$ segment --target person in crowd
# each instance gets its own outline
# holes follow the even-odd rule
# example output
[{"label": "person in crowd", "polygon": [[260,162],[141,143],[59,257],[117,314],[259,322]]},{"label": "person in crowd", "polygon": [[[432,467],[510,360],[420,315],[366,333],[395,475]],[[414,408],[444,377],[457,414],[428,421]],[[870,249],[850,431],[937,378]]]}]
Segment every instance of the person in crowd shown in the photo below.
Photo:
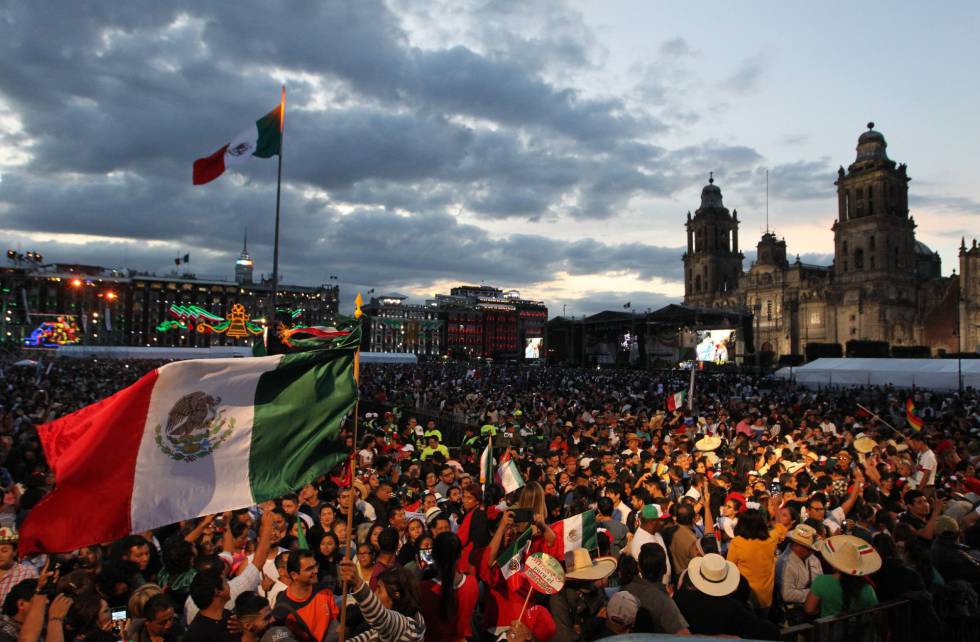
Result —
[{"label": "person in crowd", "polygon": [[787,533],[786,538],[790,543],[778,559],[776,570],[776,583],[787,620],[792,623],[799,623],[806,619],[803,609],[814,578],[824,573],[815,552],[819,549],[818,533],[810,526],[799,523],[795,528]]},{"label": "person in crowd", "polygon": [[767,619],[759,616],[733,595],[739,587],[741,577],[737,565],[718,554],[710,553],[703,556],[692,559],[675,595],[676,604],[688,623],[688,629],[692,635],[717,636],[732,636],[763,640],[779,640],[779,628]]},{"label": "person in crowd", "polygon": [[[748,510],[742,513],[735,528],[735,538],[731,541],[727,555],[728,560],[735,563],[741,575],[747,579],[752,590],[755,605],[764,616],[772,603],[775,580],[776,548],[787,533],[785,526],[777,521],[770,530],[766,517],[761,510]],[[775,503],[770,503],[771,510]]]},{"label": "person in crowd", "polygon": [[881,557],[873,547],[860,538],[848,535],[836,535],[822,541],[820,545],[820,554],[834,572],[816,577],[813,581],[804,605],[807,614],[825,617],[837,615],[843,612],[852,612],[879,604],[875,591],[867,577],[881,568]]},{"label": "person in crowd", "polygon": [[331,588],[318,582],[318,565],[316,557],[313,552],[307,549],[296,549],[289,553],[286,564],[286,568],[291,580],[289,587],[278,595],[275,607],[288,612],[287,627],[299,629],[314,640],[323,640],[326,636],[334,634],[339,625],[339,609]]},{"label": "person in crowd", "polygon": [[340,573],[342,581],[347,583],[363,617],[371,628],[366,632],[347,638],[351,642],[422,642],[425,638],[426,622],[421,613],[418,582],[410,572],[400,567],[388,568],[378,577],[377,588],[373,591],[360,577],[353,562],[346,559],[340,563]]},{"label": "person in crowd", "polygon": [[259,642],[260,640],[268,642],[298,642],[288,627],[275,625],[268,600],[250,590],[241,594],[236,602],[235,613],[242,630],[242,642]]},{"label": "person in crowd", "polygon": [[460,573],[457,567],[462,548],[459,538],[451,532],[444,532],[435,537],[431,550],[431,564],[436,572],[432,577],[421,582],[420,590],[422,615],[426,623],[425,642],[460,642],[473,636],[472,625],[472,615],[477,605],[479,594],[478,582],[474,576]]},{"label": "person in crowd", "polygon": [[638,563],[640,574],[624,585],[622,590],[631,593],[639,600],[640,610],[636,617],[635,628],[636,632],[665,633],[671,635],[689,635],[687,622],[668,593],[662,581],[666,568],[666,554],[660,545],[650,542],[641,547]]},{"label": "person in crowd", "polygon": [[603,628],[592,639],[602,639],[616,635],[621,635],[629,633],[635,630],[640,604],[639,600],[631,593],[621,591],[616,593],[610,598],[606,608]]},{"label": "person in crowd", "polygon": [[12,587],[26,579],[36,579],[38,575],[37,568],[29,564],[20,562],[18,558],[18,548],[19,536],[15,528],[11,526],[0,526],[0,604],[2,604]]},{"label": "person in crowd", "polygon": [[[664,523],[664,513],[657,503],[646,504],[640,511],[638,518],[638,527],[630,542],[630,554],[638,561],[640,552],[645,544],[654,543],[664,549],[665,556],[667,553],[667,547],[660,533]],[[669,554],[666,558],[666,568],[662,580],[665,585],[669,585],[671,581],[671,568]]]},{"label": "person in crowd", "polygon": [[550,598],[550,610],[556,626],[555,642],[572,642],[582,639],[590,640],[596,638],[604,624],[601,612],[606,607],[607,599],[603,588],[606,580],[616,569],[617,564],[615,558],[603,557],[593,560],[588,550],[579,548],[570,552],[565,565],[565,588]]}]

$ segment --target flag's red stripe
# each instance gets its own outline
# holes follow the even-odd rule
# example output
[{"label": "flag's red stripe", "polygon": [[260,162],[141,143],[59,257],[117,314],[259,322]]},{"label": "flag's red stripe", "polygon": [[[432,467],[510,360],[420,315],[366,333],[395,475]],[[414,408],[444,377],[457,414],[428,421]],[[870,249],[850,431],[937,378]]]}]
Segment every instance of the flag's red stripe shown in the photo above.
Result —
[{"label": "flag's red stripe", "polygon": [[225,171],[224,156],[228,146],[227,144],[210,156],[196,160],[193,165],[193,185],[199,185],[207,183],[217,178]]},{"label": "flag's red stripe", "polygon": [[54,470],[56,481],[56,489],[30,512],[21,530],[20,549],[25,554],[33,552],[68,552],[84,546],[111,541],[131,533],[131,503],[137,458],[152,392],[159,373],[155,369],[133,385],[97,403],[38,428],[44,450]]}]

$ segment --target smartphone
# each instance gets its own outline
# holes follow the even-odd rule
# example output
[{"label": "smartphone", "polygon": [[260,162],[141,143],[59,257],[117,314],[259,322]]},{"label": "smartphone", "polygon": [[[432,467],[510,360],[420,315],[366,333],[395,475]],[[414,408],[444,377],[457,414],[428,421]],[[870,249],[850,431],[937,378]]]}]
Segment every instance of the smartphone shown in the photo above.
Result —
[{"label": "smartphone", "polygon": [[773,481],[770,485],[770,492],[773,494],[782,494],[782,484],[778,481]]},{"label": "smartphone", "polygon": [[111,618],[114,625],[118,625],[125,621],[128,617],[127,609],[124,607],[114,607],[111,611]]},{"label": "smartphone", "polygon": [[526,508],[514,508],[516,509],[511,509],[514,515],[514,519],[515,523],[528,523],[533,522],[534,516],[532,509]]}]

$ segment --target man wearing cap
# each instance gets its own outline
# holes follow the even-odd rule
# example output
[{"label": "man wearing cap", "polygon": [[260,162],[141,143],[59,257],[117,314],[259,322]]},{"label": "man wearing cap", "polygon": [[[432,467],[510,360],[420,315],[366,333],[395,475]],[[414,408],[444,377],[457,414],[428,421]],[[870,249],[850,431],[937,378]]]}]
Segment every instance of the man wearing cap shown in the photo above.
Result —
[{"label": "man wearing cap", "polygon": [[805,619],[802,609],[814,577],[821,575],[823,571],[818,557],[813,554],[818,548],[818,535],[812,527],[801,523],[787,534],[790,544],[780,557],[777,564],[776,575],[782,600],[786,607],[788,620],[792,623]]},{"label": "man wearing cap", "polygon": [[937,519],[934,528],[934,537],[931,547],[931,559],[936,571],[943,577],[944,582],[948,584],[955,581],[962,580],[970,583],[975,587],[980,584],[980,563],[958,544],[960,529],[958,522],[946,514]]},{"label": "man wearing cap", "polygon": [[38,575],[37,571],[32,565],[18,562],[18,549],[19,535],[13,527],[0,527],[0,604],[2,604],[12,587],[26,579],[36,579]]},{"label": "man wearing cap", "polygon": [[596,639],[602,639],[608,637],[630,633],[634,630],[640,605],[639,600],[629,592],[619,591],[610,598],[606,608],[605,624],[602,630],[597,634]]},{"label": "man wearing cap", "polygon": [[666,556],[666,568],[662,580],[665,585],[669,585],[671,578],[671,565],[669,555],[664,541],[659,532],[661,525],[661,520],[665,517],[658,504],[646,504],[639,513],[639,525],[630,543],[630,553],[638,562],[640,552],[644,544],[653,542],[663,548]]}]

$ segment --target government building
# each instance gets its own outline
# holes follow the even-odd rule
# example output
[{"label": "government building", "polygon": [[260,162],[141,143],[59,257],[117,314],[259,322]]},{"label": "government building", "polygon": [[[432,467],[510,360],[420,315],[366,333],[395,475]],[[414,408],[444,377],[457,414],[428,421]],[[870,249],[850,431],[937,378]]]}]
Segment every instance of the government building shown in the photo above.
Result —
[{"label": "government building", "polygon": [[790,258],[786,241],[767,229],[757,244],[757,258],[745,272],[739,244],[739,214],[724,207],[721,189],[711,177],[702,191],[700,207],[686,221],[687,247],[683,257],[686,307],[736,311],[751,315],[757,350],[775,357],[806,354],[807,344],[837,344],[844,347],[850,340],[885,342],[897,357],[903,349],[936,355],[945,353],[974,352],[980,350],[980,252],[975,239],[968,248],[965,238],[961,243],[959,275],[942,277],[940,256],[915,238],[916,223],[908,208],[908,170],[888,157],[886,138],[870,122],[858,140],[856,158],[847,168],[839,167],[837,179],[837,215],[831,227],[834,233],[834,259],[831,265],[809,265]]}]

